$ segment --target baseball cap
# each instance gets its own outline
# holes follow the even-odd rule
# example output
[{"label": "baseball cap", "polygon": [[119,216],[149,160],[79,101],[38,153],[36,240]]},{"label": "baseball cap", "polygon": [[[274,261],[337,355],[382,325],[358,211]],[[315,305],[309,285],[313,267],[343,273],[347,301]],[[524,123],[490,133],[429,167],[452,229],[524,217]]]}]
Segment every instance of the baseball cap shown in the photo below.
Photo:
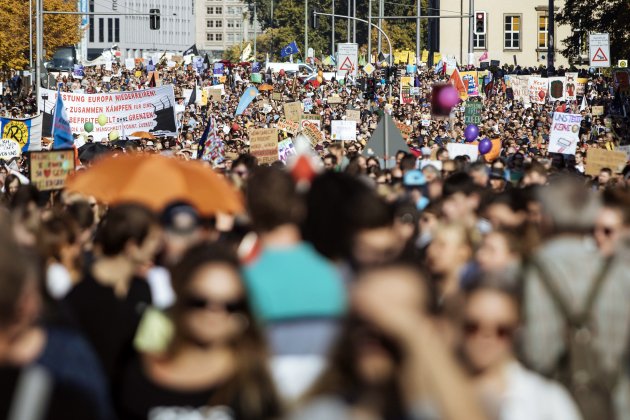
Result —
[{"label": "baseball cap", "polygon": [[200,225],[201,220],[197,211],[191,206],[185,203],[180,202],[169,205],[163,212],[161,218],[161,224],[167,232],[183,235],[189,234],[195,231]]}]

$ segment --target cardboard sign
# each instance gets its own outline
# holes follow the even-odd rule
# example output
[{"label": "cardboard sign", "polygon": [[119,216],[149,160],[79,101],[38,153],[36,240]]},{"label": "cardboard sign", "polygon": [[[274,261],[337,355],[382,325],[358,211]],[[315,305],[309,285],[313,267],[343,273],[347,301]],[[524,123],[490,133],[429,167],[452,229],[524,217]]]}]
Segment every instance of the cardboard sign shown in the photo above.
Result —
[{"label": "cardboard sign", "polygon": [[9,139],[0,139],[0,160],[9,161],[20,156],[21,152],[21,147],[17,140]]},{"label": "cardboard sign", "polygon": [[209,99],[213,102],[221,102],[222,98],[221,89],[211,88],[207,90]]},{"label": "cardboard sign", "polygon": [[593,106],[592,109],[592,115],[595,116],[599,116],[604,114],[604,106]]},{"label": "cardboard sign", "polygon": [[330,104],[337,104],[342,103],[342,99],[340,96],[336,95],[333,95],[327,98],[327,103]]},{"label": "cardboard sign", "polygon": [[547,98],[548,92],[548,79],[539,77],[530,77],[528,80],[528,84],[529,98],[530,102],[540,104],[545,104]]},{"label": "cardboard sign", "polygon": [[316,125],[313,124],[308,121],[304,121],[302,130],[304,135],[308,138],[310,142],[313,147],[314,147],[325,140],[323,134]]},{"label": "cardboard sign", "polygon": [[477,160],[479,152],[478,149],[478,145],[465,144],[457,143],[447,143],[447,149],[449,154],[449,158],[453,159],[458,156],[468,156],[472,162],[478,161]]},{"label": "cardboard sign", "polygon": [[41,191],[46,191],[63,189],[67,176],[73,172],[75,168],[74,149],[68,150],[61,150],[34,152],[30,152],[30,177],[31,183]]},{"label": "cardboard sign", "polygon": [[550,103],[557,101],[565,101],[565,89],[566,77],[549,77],[548,80],[548,95]]},{"label": "cardboard sign", "polygon": [[474,124],[478,125],[481,124],[481,116],[483,108],[483,103],[479,102],[474,102],[468,101],[466,104],[464,114],[464,122],[466,125],[470,124]]},{"label": "cardboard sign", "polygon": [[282,162],[286,164],[288,159],[292,156],[297,155],[294,145],[291,139],[287,139],[278,143],[278,159]]},{"label": "cardboard sign", "polygon": [[268,129],[254,129],[249,132],[250,148],[250,153],[258,159],[259,164],[270,164],[278,160],[278,130],[274,128]]},{"label": "cardboard sign", "polygon": [[278,101],[282,101],[282,93],[278,92],[273,92],[272,95],[272,100]]},{"label": "cardboard sign", "polygon": [[284,119],[279,119],[276,125],[278,129],[286,132],[292,135],[296,135],[300,128],[300,123],[297,122]]},{"label": "cardboard sign", "polygon": [[615,173],[620,173],[626,165],[627,159],[626,153],[622,151],[610,151],[602,149],[589,149],[587,153],[586,166],[585,171],[587,175],[597,176],[602,168],[610,168]]},{"label": "cardboard sign", "polygon": [[346,113],[346,120],[355,121],[358,123],[361,121],[361,114],[360,110],[347,110]]},{"label": "cardboard sign", "polygon": [[549,138],[549,144],[548,149],[550,153],[558,153],[575,155],[579,138],[579,133],[582,116],[578,114],[570,114],[558,112],[554,112],[552,120],[551,130]]},{"label": "cardboard sign", "polygon": [[356,121],[340,120],[332,120],[331,123],[331,139],[334,140],[351,141],[356,140]]},{"label": "cardboard sign", "polygon": [[302,111],[301,102],[294,102],[290,103],[285,103],[284,106],[285,118],[290,121],[300,122]]}]

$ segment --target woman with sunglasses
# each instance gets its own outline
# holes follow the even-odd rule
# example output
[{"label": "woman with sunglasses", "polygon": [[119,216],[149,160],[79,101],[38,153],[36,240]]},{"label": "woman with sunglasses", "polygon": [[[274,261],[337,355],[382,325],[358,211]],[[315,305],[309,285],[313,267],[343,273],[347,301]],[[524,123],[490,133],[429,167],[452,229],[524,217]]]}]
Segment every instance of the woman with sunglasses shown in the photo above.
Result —
[{"label": "woman with sunglasses", "polygon": [[172,271],[173,286],[178,297],[171,313],[174,331],[170,345],[163,354],[138,353],[128,362],[119,379],[117,387],[117,402],[120,418],[128,419],[189,418],[245,419],[250,420],[278,418],[280,414],[280,405],[269,373],[266,367],[265,347],[262,336],[252,318],[236,257],[224,249],[210,245],[203,244],[190,249]]},{"label": "woman with sunglasses", "polygon": [[519,303],[515,293],[509,285],[515,283],[498,275],[492,276],[485,275],[484,280],[475,283],[473,287],[467,290],[463,309],[462,338],[461,346],[462,354],[472,374],[477,391],[492,419],[503,420],[543,420],[548,419],[579,420],[581,417],[573,400],[562,386],[528,370],[519,363],[515,355],[514,342],[520,324],[519,315]]}]

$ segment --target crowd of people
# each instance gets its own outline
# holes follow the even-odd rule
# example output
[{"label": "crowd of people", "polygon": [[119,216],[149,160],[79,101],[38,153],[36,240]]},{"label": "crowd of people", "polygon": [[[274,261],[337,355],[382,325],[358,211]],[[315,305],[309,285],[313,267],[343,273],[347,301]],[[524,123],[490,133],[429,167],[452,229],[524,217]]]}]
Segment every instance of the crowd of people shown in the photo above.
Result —
[{"label": "crowd of people", "polygon": [[[415,76],[419,94],[407,105],[389,97],[389,82],[397,99],[398,80],[377,80],[373,98],[358,80],[307,83],[284,72],[262,74],[274,90],[261,93],[242,115],[235,115],[239,99],[250,82],[251,66],[226,66],[223,101],[187,105],[183,89],[219,83],[211,68],[200,73],[191,66],[157,64],[161,84],[173,84],[180,107],[177,138],[103,142],[100,153],[80,156],[82,171],[107,154],[131,153],[160,154],[195,160],[198,144],[211,115],[224,148],[224,159],[213,168],[244,194],[245,214],[202,214],[188,202],[173,202],[156,213],[134,202],[111,205],[66,191],[39,192],[15,165],[0,170],[3,188],[0,233],[0,409],[10,419],[373,419],[622,420],[630,417],[628,346],[630,335],[630,168],[602,168],[596,176],[585,175],[589,149],[611,150],[629,142],[628,100],[606,76],[589,75],[585,108],[576,103],[524,104],[511,98],[502,82],[504,73],[530,74],[537,69],[493,68],[497,89],[470,100],[483,102],[479,137],[499,139],[502,152],[492,159],[448,155],[449,143],[464,143],[464,111],[457,105],[448,117],[431,117],[431,86],[449,79],[443,72],[422,68]],[[284,103],[312,98],[312,114],[319,114],[325,138],[311,151],[318,161],[309,177],[279,162],[263,166],[249,152],[249,130],[273,127],[285,114],[271,93],[281,93]],[[103,66],[87,67],[81,79],[59,74],[60,90],[91,93],[143,89],[152,83],[145,67],[129,70],[114,64],[110,72]],[[551,118],[562,107],[583,115],[576,155],[548,153]],[[386,167],[383,157],[368,153],[373,132],[385,114],[409,128],[406,145]],[[2,115],[25,116],[35,113],[33,98],[18,94],[19,77],[4,89]],[[361,111],[355,142],[332,142],[331,121],[345,118],[348,108]],[[592,106],[604,106],[604,115],[592,116]],[[333,94],[342,98],[339,104],[327,104]]]}]

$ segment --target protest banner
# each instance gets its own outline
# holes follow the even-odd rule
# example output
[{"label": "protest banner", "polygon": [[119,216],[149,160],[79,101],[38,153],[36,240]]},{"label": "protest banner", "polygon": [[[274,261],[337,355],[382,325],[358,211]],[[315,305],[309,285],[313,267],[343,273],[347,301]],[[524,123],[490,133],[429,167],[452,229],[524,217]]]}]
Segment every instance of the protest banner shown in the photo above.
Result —
[{"label": "protest banner", "polygon": [[250,148],[250,153],[258,159],[259,164],[270,164],[278,160],[278,130],[274,128],[269,128],[267,129],[254,129],[249,132]]},{"label": "protest banner", "polygon": [[291,139],[287,139],[278,143],[278,159],[282,162],[286,164],[288,159],[292,156],[298,155]]},{"label": "protest banner", "polygon": [[468,156],[472,162],[478,161],[477,160],[479,152],[478,149],[478,145],[467,144],[455,143],[447,143],[447,148],[450,160],[458,156]]},{"label": "protest banner", "polygon": [[0,132],[2,138],[12,139],[18,142],[23,152],[32,151],[39,151],[42,147],[41,141],[42,135],[42,124],[43,118],[41,114],[36,117],[20,119],[16,118],[10,118],[4,117],[0,118]]},{"label": "protest banner", "polygon": [[604,106],[593,106],[592,109],[592,115],[595,116],[599,116],[604,114]]},{"label": "protest banner", "polygon": [[549,142],[548,151],[551,153],[558,153],[575,155],[576,150],[579,139],[579,133],[582,116],[578,114],[570,114],[558,112],[554,112],[552,120],[551,130],[549,138]]},{"label": "protest banner", "polygon": [[620,173],[626,165],[627,159],[626,153],[622,151],[612,151],[601,149],[590,148],[587,152],[586,161],[585,174],[593,176],[597,176],[602,168],[610,168],[615,173]]},{"label": "protest banner", "polygon": [[350,141],[356,140],[356,121],[340,120],[332,120],[331,123],[331,139],[334,140]]},{"label": "protest banner", "polygon": [[29,153],[30,165],[30,178],[31,182],[38,190],[43,191],[58,190],[64,187],[67,176],[73,172],[75,168],[74,150],[70,149],[66,150],[42,151]]},{"label": "protest banner", "polygon": [[302,107],[301,102],[293,102],[289,103],[285,103],[284,106],[285,118],[290,121],[295,121],[299,123],[302,112]]},{"label": "protest banner", "polygon": [[304,121],[302,127],[302,132],[309,140],[312,146],[314,147],[324,141],[325,139],[323,134],[317,126],[308,121]]},{"label": "protest banner", "polygon": [[550,103],[557,101],[564,101],[565,99],[564,95],[565,91],[565,77],[549,77],[548,80],[548,96]]},{"label": "protest banner", "polygon": [[548,92],[548,79],[539,77],[530,77],[528,80],[528,84],[529,98],[530,102],[538,104],[545,104],[547,98]]},{"label": "protest banner", "polygon": [[[177,136],[177,129],[175,115],[175,98],[172,84],[157,88],[128,92],[93,94],[61,93],[73,134],[81,134],[84,130],[84,123],[89,122],[94,123],[94,130],[90,133],[97,142],[107,140],[108,133],[116,129],[120,134],[138,131],[146,131],[159,134]],[[42,134],[47,137],[51,136],[52,123],[57,94],[56,90],[41,89],[39,102],[40,109],[44,111]],[[102,126],[96,123],[100,115],[105,115],[107,123]],[[44,101],[42,97],[47,95],[48,99]]]},{"label": "protest banner", "polygon": [[300,128],[300,123],[282,118],[283,119],[279,119],[276,125],[278,129],[286,132],[292,135],[296,135]]},{"label": "protest banner", "polygon": [[577,94],[577,90],[578,72],[568,72],[565,74],[564,95],[567,100],[576,100]]},{"label": "protest banner", "polygon": [[361,120],[361,114],[360,110],[346,110],[346,120],[355,121],[359,123]]},{"label": "protest banner", "polygon": [[466,125],[470,124],[474,124],[478,125],[481,124],[481,116],[483,108],[483,102],[474,102],[468,101],[465,106],[464,117],[464,122]]},{"label": "protest banner", "polygon": [[2,138],[4,139],[0,139],[0,160],[5,161],[10,161],[20,156],[21,154],[21,147],[19,143],[15,140],[11,139],[6,139]]},{"label": "protest banner", "polygon": [[619,151],[625,153],[628,160],[630,160],[630,145],[626,145],[622,146],[619,146],[614,150]]},{"label": "protest banner", "polygon": [[479,96],[479,89],[477,71],[469,71],[467,72],[461,72],[461,78],[463,82],[465,87],[467,88],[467,92],[468,96]]}]

